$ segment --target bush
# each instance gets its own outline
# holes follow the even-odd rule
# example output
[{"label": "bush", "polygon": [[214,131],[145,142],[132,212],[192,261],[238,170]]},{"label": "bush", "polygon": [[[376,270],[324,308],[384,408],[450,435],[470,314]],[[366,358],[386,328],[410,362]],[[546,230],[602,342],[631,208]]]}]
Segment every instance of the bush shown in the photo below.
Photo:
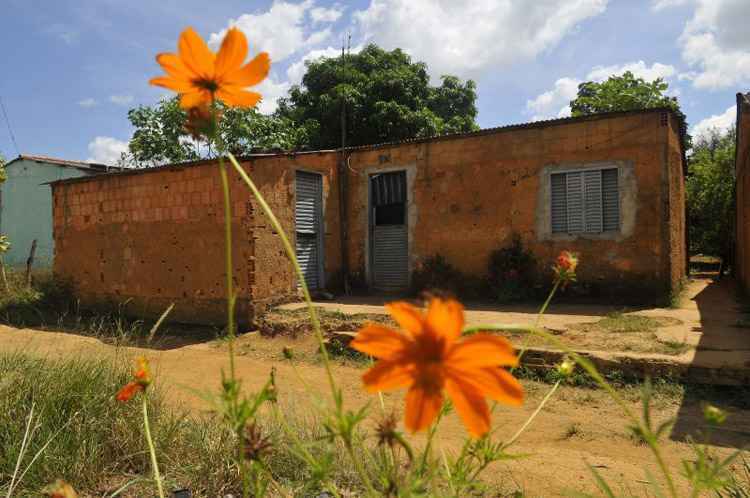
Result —
[{"label": "bush", "polygon": [[536,273],[536,261],[532,253],[523,247],[520,238],[515,235],[510,246],[493,251],[490,256],[488,267],[488,282],[494,297],[501,302],[506,302],[527,299],[533,296]]},{"label": "bush", "polygon": [[422,263],[412,274],[412,293],[416,295],[423,293],[429,293],[435,295],[444,295],[452,297],[459,297],[465,299],[473,299],[485,297],[487,292],[486,282],[478,278],[465,275],[449,263],[443,255],[436,255],[425,259]]}]

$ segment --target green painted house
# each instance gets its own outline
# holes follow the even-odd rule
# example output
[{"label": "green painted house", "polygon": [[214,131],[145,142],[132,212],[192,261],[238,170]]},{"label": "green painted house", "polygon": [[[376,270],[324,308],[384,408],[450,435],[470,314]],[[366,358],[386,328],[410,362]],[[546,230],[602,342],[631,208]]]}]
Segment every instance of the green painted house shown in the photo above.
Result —
[{"label": "green painted house", "polygon": [[6,164],[7,181],[0,185],[0,233],[7,235],[11,243],[11,247],[4,257],[5,263],[11,267],[25,265],[33,242],[37,241],[34,263],[35,268],[51,267],[54,254],[54,245],[52,231],[52,200],[49,182],[107,172],[117,168],[101,164],[65,160],[41,156],[21,155]]}]

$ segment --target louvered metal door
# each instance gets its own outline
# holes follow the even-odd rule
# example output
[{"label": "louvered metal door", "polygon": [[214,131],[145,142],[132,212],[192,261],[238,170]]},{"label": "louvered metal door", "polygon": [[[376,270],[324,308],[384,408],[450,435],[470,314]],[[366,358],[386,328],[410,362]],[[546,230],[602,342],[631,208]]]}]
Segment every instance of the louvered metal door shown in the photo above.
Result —
[{"label": "louvered metal door", "polygon": [[396,292],[405,290],[409,285],[408,262],[408,236],[406,210],[406,176],[404,171],[374,175],[371,179],[371,262],[373,287],[378,290],[389,292]]},{"label": "louvered metal door", "polygon": [[321,175],[298,171],[296,175],[296,196],[295,213],[296,235],[296,254],[309,290],[314,290],[322,287],[321,277],[322,273],[322,240],[321,236],[322,196],[322,180]]}]

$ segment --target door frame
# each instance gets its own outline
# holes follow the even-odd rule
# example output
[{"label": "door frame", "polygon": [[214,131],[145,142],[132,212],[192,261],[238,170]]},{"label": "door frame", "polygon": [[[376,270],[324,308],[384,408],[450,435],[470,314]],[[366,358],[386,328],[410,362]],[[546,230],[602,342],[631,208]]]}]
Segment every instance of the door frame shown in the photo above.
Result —
[{"label": "door frame", "polygon": [[325,211],[324,178],[324,174],[316,170],[298,167],[294,167],[294,198],[295,228],[294,233],[295,255],[296,255],[297,232],[296,227],[297,179],[297,173],[300,172],[307,174],[311,174],[319,177],[320,183],[319,202],[317,204],[317,211],[315,215],[318,221],[316,234],[317,250],[318,290],[324,290],[326,285],[325,264],[325,219],[324,215]]},{"label": "door frame", "polygon": [[369,289],[374,289],[373,248],[374,241],[372,236],[374,225],[372,202],[371,177],[378,174],[404,171],[406,176],[406,211],[405,222],[407,229],[407,251],[408,285],[410,285],[413,268],[413,250],[414,246],[413,231],[416,224],[417,210],[413,195],[417,169],[416,162],[402,165],[395,165],[386,167],[376,166],[365,168],[362,176],[364,197],[365,213],[363,221],[366,227],[365,232],[364,250],[365,254],[365,278]]}]

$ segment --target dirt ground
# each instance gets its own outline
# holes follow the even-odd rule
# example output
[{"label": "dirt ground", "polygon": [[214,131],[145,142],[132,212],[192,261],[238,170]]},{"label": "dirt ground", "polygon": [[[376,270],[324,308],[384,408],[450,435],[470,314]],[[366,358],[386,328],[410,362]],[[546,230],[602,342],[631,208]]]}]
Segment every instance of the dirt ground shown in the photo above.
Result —
[{"label": "dirt ground", "polygon": [[[587,465],[592,465],[616,488],[635,496],[647,496],[645,468],[658,475],[649,450],[634,440],[626,429],[628,421],[610,399],[599,390],[564,386],[513,449],[518,454],[529,454],[527,458],[496,464],[485,473],[486,478],[501,483],[508,492],[521,490],[529,497],[563,496],[563,492],[570,489],[595,491]],[[226,344],[222,341],[210,341],[168,349],[117,348],[95,339],[62,333],[0,327],[0,351],[21,351],[51,357],[75,355],[118,356],[147,355],[153,363],[159,383],[172,403],[197,413],[208,408],[205,402],[194,394],[194,390],[217,391],[222,370],[227,368]],[[257,389],[265,382],[272,368],[276,369],[281,402],[300,414],[311,410],[310,393],[305,390],[304,383],[315,387],[313,395],[327,400],[328,392],[324,373],[309,336],[294,339],[283,337],[268,339],[249,333],[239,339],[237,369],[246,389]],[[653,415],[656,423],[676,416],[677,422],[671,435],[663,441],[664,456],[670,468],[681,469],[681,460],[691,458],[692,453],[684,435],[704,429],[700,412],[700,401],[707,398],[731,412],[729,422],[715,437],[714,451],[719,455],[727,455],[736,448],[750,444],[750,404],[731,391],[719,389],[684,389],[674,386],[661,388],[655,400]],[[494,416],[493,424],[500,439],[509,438],[534,410],[551,385],[532,381],[523,381],[528,396],[522,408],[499,407]],[[377,399],[363,392],[360,385],[361,365],[337,361],[334,367],[334,376],[342,389],[348,407],[355,408],[369,401],[377,408]],[[455,451],[465,438],[465,430],[455,415],[451,415],[440,425],[438,442],[448,452]],[[299,357],[294,367],[281,359],[284,346],[293,347]],[[402,407],[402,394],[385,395],[386,410]],[[639,407],[635,388],[623,388],[622,392],[636,413]],[[680,489],[685,490],[685,481],[679,480]]]}]

